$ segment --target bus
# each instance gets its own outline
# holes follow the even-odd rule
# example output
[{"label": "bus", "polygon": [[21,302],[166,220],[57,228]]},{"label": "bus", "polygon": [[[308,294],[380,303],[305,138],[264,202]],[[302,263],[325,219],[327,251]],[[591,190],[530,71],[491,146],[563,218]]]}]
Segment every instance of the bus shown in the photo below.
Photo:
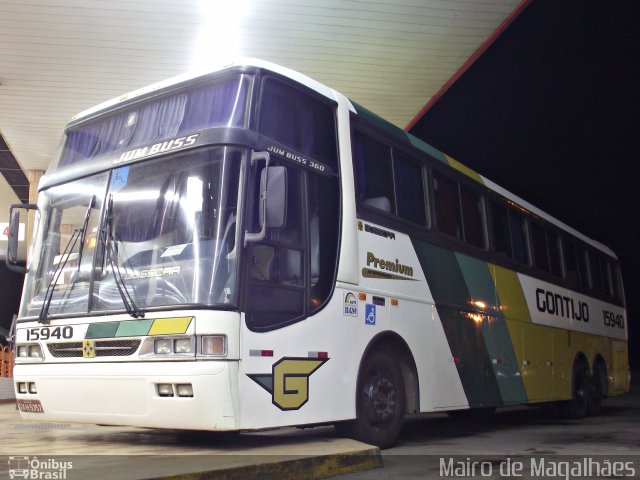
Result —
[{"label": "bus", "polygon": [[17,326],[14,378],[17,404],[24,419],[218,431],[247,431],[288,426],[335,425],[339,433],[385,448],[397,441],[405,417],[428,412],[484,413],[506,405],[557,404],[572,418],[598,413],[602,399],[629,390],[626,312],[620,268],[614,253],[332,89],[295,71],[258,60],[243,60],[209,72],[178,77],[114,99],[75,116],[66,127],[61,145],[40,184],[37,205],[11,206],[12,231],[7,260],[15,268],[17,227],[22,209],[35,209],[35,223]]}]

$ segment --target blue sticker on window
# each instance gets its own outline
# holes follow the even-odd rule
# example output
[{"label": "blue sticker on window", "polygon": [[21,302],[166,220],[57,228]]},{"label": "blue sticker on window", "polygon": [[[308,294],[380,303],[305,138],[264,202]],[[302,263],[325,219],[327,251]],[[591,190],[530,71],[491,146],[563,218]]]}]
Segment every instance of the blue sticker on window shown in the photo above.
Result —
[{"label": "blue sticker on window", "polygon": [[376,323],[376,305],[372,304],[366,304],[365,317],[365,324],[370,325],[375,325]]},{"label": "blue sticker on window", "polygon": [[112,174],[110,185],[110,190],[117,190],[122,188],[126,186],[128,179],[129,167],[125,166],[114,170]]}]

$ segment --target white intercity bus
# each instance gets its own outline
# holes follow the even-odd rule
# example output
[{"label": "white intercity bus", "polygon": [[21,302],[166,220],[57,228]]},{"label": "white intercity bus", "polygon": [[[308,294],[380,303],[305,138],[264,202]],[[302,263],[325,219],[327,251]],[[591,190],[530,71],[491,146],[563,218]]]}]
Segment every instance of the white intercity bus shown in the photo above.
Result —
[{"label": "white intercity bus", "polygon": [[239,431],[288,426],[335,424],[340,432],[382,447],[395,443],[406,415],[440,411],[483,413],[505,405],[558,403],[573,418],[599,412],[602,398],[628,391],[627,323],[620,269],[614,253],[324,85],[290,69],[250,59],[201,75],[183,76],[130,93],[79,114],[66,127],[60,149],[40,183],[37,205],[12,206],[12,229],[7,261],[15,269],[20,208],[34,208],[36,216],[16,334],[15,388],[18,407],[26,419],[220,431]]}]

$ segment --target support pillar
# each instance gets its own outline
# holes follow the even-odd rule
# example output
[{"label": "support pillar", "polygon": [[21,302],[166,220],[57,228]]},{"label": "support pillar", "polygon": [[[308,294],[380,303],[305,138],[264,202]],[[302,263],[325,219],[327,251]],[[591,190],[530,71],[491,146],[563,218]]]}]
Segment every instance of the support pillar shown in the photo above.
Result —
[{"label": "support pillar", "polygon": [[[27,170],[27,176],[29,183],[29,203],[33,204],[37,203],[38,190],[38,186],[40,179],[45,172],[42,170]],[[26,246],[27,264],[30,262],[28,257],[34,229],[35,211],[29,211],[28,218],[26,224]]]}]

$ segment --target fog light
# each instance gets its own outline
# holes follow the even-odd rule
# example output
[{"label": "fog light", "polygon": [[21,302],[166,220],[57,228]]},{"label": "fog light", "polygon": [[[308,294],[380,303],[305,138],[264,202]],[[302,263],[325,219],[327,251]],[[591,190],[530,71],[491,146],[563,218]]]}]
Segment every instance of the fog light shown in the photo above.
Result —
[{"label": "fog light", "polygon": [[174,395],[173,388],[171,384],[158,384],[157,387],[158,392],[159,396],[164,397],[173,397]]},{"label": "fog light", "polygon": [[26,358],[28,355],[28,351],[26,346],[19,346],[18,345],[17,350],[18,357]]},{"label": "fog light", "polygon": [[226,337],[223,335],[212,335],[210,336],[203,336],[201,346],[201,353],[205,355],[224,355],[226,352],[226,340],[225,342]]},{"label": "fog light", "polygon": [[157,354],[172,354],[172,341],[169,339],[159,339],[154,341],[154,352]]},{"label": "fog light", "polygon": [[31,382],[32,383],[28,383],[28,387],[29,393],[33,394],[37,394],[36,384]]},{"label": "fog light", "polygon": [[31,358],[42,358],[42,354],[41,349],[39,345],[29,345],[28,350],[28,356]]},{"label": "fog light", "polygon": [[176,387],[177,395],[180,397],[193,397],[193,389],[191,384],[177,384]]},{"label": "fog light", "polygon": [[191,348],[192,343],[190,338],[185,338],[183,339],[176,339],[174,342],[174,352],[177,353],[190,353],[192,350],[192,346]]},{"label": "fog light", "polygon": [[26,394],[27,392],[27,384],[23,382],[19,382],[17,385],[17,387],[18,393],[22,394]]}]

